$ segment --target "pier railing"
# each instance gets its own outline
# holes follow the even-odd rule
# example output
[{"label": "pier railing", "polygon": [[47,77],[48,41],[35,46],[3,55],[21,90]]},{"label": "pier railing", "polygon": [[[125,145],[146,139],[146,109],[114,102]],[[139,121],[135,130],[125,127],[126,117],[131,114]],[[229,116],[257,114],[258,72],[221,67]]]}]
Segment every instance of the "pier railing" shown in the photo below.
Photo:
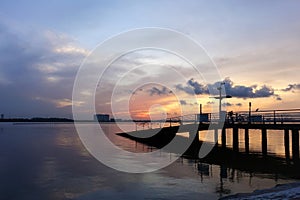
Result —
[{"label": "pier railing", "polygon": [[[212,123],[211,128],[215,130],[209,133],[215,134],[213,136],[214,143],[217,147],[219,145],[218,140],[220,134],[221,140],[220,144],[223,149],[227,148],[227,129],[233,129],[228,134],[231,134],[232,142],[232,151],[235,153],[239,153],[240,140],[239,137],[240,133],[244,134],[243,138],[245,147],[245,154],[250,154],[249,130],[260,130],[261,140],[261,151],[263,158],[267,158],[268,154],[268,130],[279,130],[283,131],[283,135],[285,155],[286,163],[300,166],[299,145],[300,117],[300,109],[290,109],[288,110],[257,110],[254,112],[240,112],[236,113],[230,112],[226,113],[225,126],[219,126],[220,121],[218,118],[224,114],[222,113],[210,113],[194,114],[172,117],[159,122],[165,127],[168,126],[173,126],[184,125],[180,131],[177,127],[163,129],[166,131],[158,131],[159,134],[155,135],[153,144],[162,142],[161,138],[168,137],[163,133],[168,133],[172,141],[174,134],[176,135],[178,130],[182,133],[188,132],[189,136],[193,136],[194,132],[193,131],[197,126],[189,125],[192,123],[204,123],[198,127],[198,137],[194,137],[192,145],[188,148],[192,149],[191,152],[196,152],[198,156],[198,151],[202,145],[200,141],[205,141],[205,138],[200,138],[200,131],[205,131],[210,129],[210,124],[206,123]],[[154,128],[153,126],[149,126],[147,127]],[[241,133],[240,130],[244,130]]]},{"label": "pier railing", "polygon": [[[244,123],[274,123],[272,124],[281,123],[300,123],[300,109],[283,109],[281,110],[257,110],[249,112],[250,111],[228,112],[222,112],[225,116],[225,123],[231,124]],[[199,113],[195,114],[190,114],[179,116],[173,116],[166,119],[150,121],[151,120],[136,120],[137,124],[136,125],[136,130],[141,129],[158,128],[175,126],[182,125],[197,123],[212,123],[220,121],[219,117],[219,113],[204,113],[200,114]],[[143,128],[137,128],[141,126]]]},{"label": "pier railing", "polygon": [[300,122],[300,109],[286,109],[284,110],[261,110],[251,111],[249,114],[249,111],[238,112],[236,113],[232,116],[228,116],[228,120],[232,122],[238,122],[259,123],[275,123],[273,124],[280,123],[287,123]]}]

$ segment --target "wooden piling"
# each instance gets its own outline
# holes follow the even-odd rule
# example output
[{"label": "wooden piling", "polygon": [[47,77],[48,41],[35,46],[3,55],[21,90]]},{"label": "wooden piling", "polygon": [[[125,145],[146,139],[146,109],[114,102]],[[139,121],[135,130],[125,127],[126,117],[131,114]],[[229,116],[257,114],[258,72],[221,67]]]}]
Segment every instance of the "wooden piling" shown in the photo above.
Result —
[{"label": "wooden piling", "polygon": [[249,129],[248,128],[244,129],[245,131],[245,150],[246,154],[249,154]]},{"label": "wooden piling", "polygon": [[214,129],[214,143],[217,144],[218,142],[218,128]]},{"label": "wooden piling", "polygon": [[192,142],[190,146],[186,152],[184,153],[188,153],[188,154],[193,156],[194,157],[198,157],[200,148],[201,146],[199,139],[199,135],[200,135],[198,131],[195,134],[195,131],[191,131],[190,133],[189,131],[189,139],[193,141]]},{"label": "wooden piling", "polygon": [[295,129],[293,129],[292,132],[292,152],[293,162],[295,163],[299,163],[299,130]]},{"label": "wooden piling", "polygon": [[286,160],[289,161],[290,159],[290,152],[289,137],[289,129],[285,129],[284,132],[284,138],[285,154]]},{"label": "wooden piling", "polygon": [[236,127],[234,127],[233,130],[233,151],[238,152],[239,150],[239,134],[238,136],[239,131],[237,130],[240,130]]},{"label": "wooden piling", "polygon": [[266,156],[267,154],[267,129],[263,128],[262,131],[262,152],[263,156]]},{"label": "wooden piling", "polygon": [[221,136],[222,144],[222,148],[226,148],[226,128],[224,128],[223,127]]}]

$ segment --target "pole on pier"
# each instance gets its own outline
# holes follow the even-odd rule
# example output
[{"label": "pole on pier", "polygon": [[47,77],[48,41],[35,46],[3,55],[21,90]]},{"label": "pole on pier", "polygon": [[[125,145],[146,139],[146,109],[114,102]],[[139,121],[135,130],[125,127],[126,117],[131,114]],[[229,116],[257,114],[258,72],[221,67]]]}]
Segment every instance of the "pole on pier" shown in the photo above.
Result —
[{"label": "pole on pier", "polygon": [[263,156],[266,156],[267,154],[267,131],[264,127],[262,130],[262,152]]},{"label": "pole on pier", "polygon": [[222,99],[222,85],[226,83],[220,83],[220,87],[216,88],[219,90],[219,121],[221,124],[222,114],[221,116],[222,107],[222,103],[221,105]]},{"label": "pole on pier", "polygon": [[200,111],[199,109],[199,114],[202,115],[202,104],[200,104],[200,109],[199,107]]},{"label": "pole on pier", "polygon": [[222,131],[221,136],[222,144],[222,148],[226,148],[226,128],[223,128]]},{"label": "pole on pier", "polygon": [[214,142],[217,146],[218,140],[218,128],[214,129]]},{"label": "pole on pier", "polygon": [[233,150],[234,152],[238,152],[239,150],[239,136],[238,133],[239,135],[238,131],[239,132],[237,127],[234,127],[233,130]]},{"label": "pole on pier", "polygon": [[199,113],[199,123],[202,123],[201,119],[202,113],[202,104],[200,104],[199,110],[200,108]]},{"label": "pole on pier", "polygon": [[284,132],[284,138],[285,154],[286,159],[289,163],[290,157],[290,152],[289,137],[289,129],[285,129]]},{"label": "pole on pier", "polygon": [[276,124],[276,111],[274,110],[273,112],[273,116],[274,124]]},{"label": "pole on pier", "polygon": [[246,154],[249,154],[249,130],[247,127],[245,130],[245,150]]},{"label": "pole on pier", "polygon": [[292,152],[293,162],[295,163],[299,163],[299,130],[295,129],[293,129],[292,132]]},{"label": "pole on pier", "polygon": [[250,101],[249,103],[249,108],[248,121],[249,125],[251,122],[251,107],[252,105]]},{"label": "pole on pier", "polygon": [[190,131],[189,134],[189,139],[193,141],[192,142],[189,149],[188,148],[189,153],[193,155],[193,156],[197,156],[199,155],[199,151],[201,146],[201,144],[199,140],[199,133],[198,131],[194,132],[196,131]]}]

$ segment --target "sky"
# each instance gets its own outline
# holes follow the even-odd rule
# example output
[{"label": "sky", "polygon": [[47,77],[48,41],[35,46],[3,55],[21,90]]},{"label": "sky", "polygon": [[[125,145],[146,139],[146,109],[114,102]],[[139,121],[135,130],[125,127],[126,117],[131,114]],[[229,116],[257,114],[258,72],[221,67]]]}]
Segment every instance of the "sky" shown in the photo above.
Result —
[{"label": "sky", "polygon": [[[237,111],[247,110],[250,100],[255,108],[266,109],[279,109],[300,108],[299,100],[300,83],[299,79],[300,59],[300,12],[300,2],[296,0],[287,1],[269,0],[240,1],[236,0],[220,1],[179,0],[143,1],[92,1],[81,1],[59,0],[49,1],[12,0],[0,2],[0,89],[1,97],[0,112],[6,117],[65,117],[72,118],[72,93],[75,77],[83,61],[99,44],[120,33],[134,29],[148,27],[156,27],[172,29],[190,37],[202,46],[216,65],[220,75],[220,80],[225,82],[226,93],[234,97],[226,102],[226,109]],[[122,94],[130,98],[130,116],[137,118],[147,118],[147,112],[156,115],[167,114],[176,115],[186,113],[196,113],[200,103],[207,112],[211,105],[217,103],[210,99],[209,88],[218,86],[218,81],[209,83],[195,76],[187,63],[166,53],[148,50],[132,53],[121,58],[114,63],[96,92],[96,110],[100,113],[111,113],[112,105],[116,108],[117,117],[124,117],[124,100]],[[111,94],[107,88],[113,88],[113,80],[116,74],[122,74],[133,66],[140,66],[136,72],[139,76],[130,80],[141,85],[135,89],[129,84],[122,84],[121,91],[112,103]],[[168,76],[170,69],[176,69],[186,76],[184,80]],[[167,85],[159,84],[142,84],[145,79],[152,80],[153,76],[164,80]],[[165,41],[164,37],[157,36],[154,40]],[[175,94],[181,95],[179,101]]]}]

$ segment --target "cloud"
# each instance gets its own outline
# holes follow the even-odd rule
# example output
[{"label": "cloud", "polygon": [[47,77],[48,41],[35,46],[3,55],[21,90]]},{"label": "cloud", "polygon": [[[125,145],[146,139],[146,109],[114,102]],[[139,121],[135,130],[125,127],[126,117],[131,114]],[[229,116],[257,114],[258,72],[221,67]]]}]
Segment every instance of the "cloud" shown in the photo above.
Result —
[{"label": "cloud", "polygon": [[[264,85],[263,85],[259,87],[256,85],[248,86],[240,85],[236,85],[228,78],[227,78],[223,81],[225,84],[225,88],[226,94],[233,96],[235,98],[245,98],[243,99],[252,98],[258,98],[271,97],[273,96],[280,100],[280,97],[276,94],[274,93],[274,89],[271,87]],[[186,84],[186,85],[179,84],[175,85],[176,89],[179,90],[183,91],[188,94],[194,94],[198,95],[202,94],[206,95],[210,95],[209,89],[214,90],[220,85],[220,82],[218,82],[211,84],[204,85],[199,83],[195,80],[194,79],[190,79]]]},{"label": "cloud", "polygon": [[208,87],[204,85],[200,84],[196,81],[194,79],[190,79],[188,82],[188,85],[192,87],[193,87],[195,94],[203,94],[208,93]]},{"label": "cloud", "polygon": [[274,95],[276,99],[276,100],[281,101],[282,99],[278,94],[274,94]]},{"label": "cloud", "polygon": [[281,91],[286,92],[296,90],[300,90],[300,84],[289,84],[288,87],[287,87],[283,89],[281,89]]},{"label": "cloud", "polygon": [[173,92],[165,87],[162,87],[160,90],[159,88],[154,86],[155,87],[151,87],[153,88],[147,90],[147,92],[148,92],[150,96],[159,95],[159,96],[163,95],[167,95],[172,93]]},{"label": "cloud", "polygon": [[87,54],[87,50],[78,46],[74,40],[66,35],[50,31],[24,30],[20,31],[15,27],[0,21],[0,53],[0,92],[6,97],[1,100],[0,109],[2,113],[8,113],[12,116],[23,116],[42,115],[46,113],[51,116],[65,116],[70,117],[71,111],[70,104],[74,79],[81,62]]},{"label": "cloud", "polygon": [[234,106],[234,104],[227,102],[225,103],[223,103],[222,106],[228,106],[226,107]]},{"label": "cloud", "polygon": [[187,105],[187,102],[184,100],[180,100],[180,104],[183,105]]},{"label": "cloud", "polygon": [[181,90],[187,93],[188,94],[193,94],[191,95],[196,94],[196,95],[203,94],[209,94],[208,87],[199,83],[192,78],[193,79],[188,80],[187,85],[188,86],[182,86],[184,85],[180,84],[175,85],[176,89]]},{"label": "cloud", "polygon": [[238,85],[234,85],[234,83],[229,79],[231,78],[227,78],[224,80],[225,86],[226,94],[232,95],[233,97],[238,98],[245,98],[243,99],[250,98],[258,98],[271,97],[275,95],[274,93],[274,89],[271,87],[264,85],[259,87],[256,85],[248,86]]},{"label": "cloud", "polygon": [[222,106],[231,107],[232,106],[236,106],[241,107],[242,105],[242,103],[237,103],[235,104],[227,102],[226,103],[222,103]]}]

